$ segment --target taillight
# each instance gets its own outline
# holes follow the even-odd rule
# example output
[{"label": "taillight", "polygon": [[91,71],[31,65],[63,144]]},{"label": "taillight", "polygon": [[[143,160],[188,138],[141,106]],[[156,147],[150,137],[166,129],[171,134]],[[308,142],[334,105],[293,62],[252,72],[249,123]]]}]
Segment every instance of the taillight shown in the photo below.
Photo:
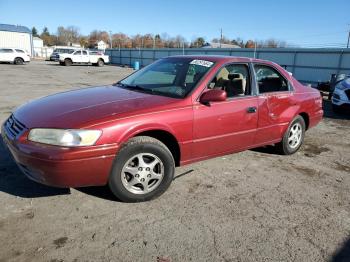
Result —
[{"label": "taillight", "polygon": [[319,105],[319,108],[322,108],[323,101],[321,96],[317,97],[319,98],[315,98],[315,103],[318,107]]}]

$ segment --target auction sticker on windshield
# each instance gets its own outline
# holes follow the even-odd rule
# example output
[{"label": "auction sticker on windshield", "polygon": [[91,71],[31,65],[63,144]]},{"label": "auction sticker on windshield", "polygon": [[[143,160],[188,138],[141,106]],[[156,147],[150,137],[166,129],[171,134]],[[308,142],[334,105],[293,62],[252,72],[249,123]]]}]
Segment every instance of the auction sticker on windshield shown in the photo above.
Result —
[{"label": "auction sticker on windshield", "polygon": [[204,60],[200,60],[194,59],[196,60],[193,60],[189,63],[191,64],[198,65],[206,67],[210,67],[215,63],[208,61]]}]

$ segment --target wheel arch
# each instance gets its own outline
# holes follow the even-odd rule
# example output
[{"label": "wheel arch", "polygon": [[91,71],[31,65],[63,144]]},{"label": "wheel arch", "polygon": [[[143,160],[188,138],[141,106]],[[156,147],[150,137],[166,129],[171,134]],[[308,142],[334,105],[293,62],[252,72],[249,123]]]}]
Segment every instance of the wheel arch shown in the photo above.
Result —
[{"label": "wheel arch", "polygon": [[139,136],[148,136],[156,139],[160,141],[167,146],[171,153],[172,153],[175,163],[176,167],[180,165],[181,155],[181,150],[180,145],[177,138],[176,137],[170,130],[166,128],[156,127],[149,127],[147,128],[138,128],[137,131],[132,132],[126,135],[122,141],[122,144],[127,143],[129,139]]},{"label": "wheel arch", "polygon": [[15,63],[17,59],[23,60],[21,61],[24,62],[25,61],[22,57],[18,56],[16,56],[13,61]]},{"label": "wheel arch", "polygon": [[308,130],[310,122],[310,120],[309,115],[305,112],[301,112],[297,115],[300,115],[303,119],[305,123],[305,130]]}]

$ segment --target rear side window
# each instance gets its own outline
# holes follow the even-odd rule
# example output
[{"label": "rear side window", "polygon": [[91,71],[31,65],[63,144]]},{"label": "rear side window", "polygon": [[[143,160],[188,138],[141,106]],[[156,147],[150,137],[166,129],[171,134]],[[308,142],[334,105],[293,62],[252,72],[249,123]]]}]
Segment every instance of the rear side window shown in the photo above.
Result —
[{"label": "rear side window", "polygon": [[77,51],[73,54],[76,55],[81,55],[81,51]]},{"label": "rear side window", "polygon": [[269,66],[256,64],[254,67],[256,75],[256,82],[258,83],[259,93],[280,92],[285,91],[289,91],[289,87],[288,82],[277,70]]},{"label": "rear side window", "polygon": [[17,53],[26,53],[24,51],[19,49],[15,49]]},{"label": "rear side window", "polygon": [[83,55],[87,55],[87,51],[82,51]]},{"label": "rear side window", "polygon": [[5,49],[0,49],[0,52],[3,53],[11,53],[15,52],[11,49],[7,49],[3,48]]}]

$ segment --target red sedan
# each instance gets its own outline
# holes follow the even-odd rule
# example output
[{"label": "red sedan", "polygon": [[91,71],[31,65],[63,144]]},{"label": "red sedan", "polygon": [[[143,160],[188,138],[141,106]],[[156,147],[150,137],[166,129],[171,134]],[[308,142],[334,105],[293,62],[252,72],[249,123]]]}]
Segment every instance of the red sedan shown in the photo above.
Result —
[{"label": "red sedan", "polygon": [[305,131],[319,123],[323,116],[322,103],[319,91],[302,85],[286,71],[276,64],[268,61],[246,58],[211,56],[179,56],[162,59],[136,72],[113,85],[82,89],[76,91],[66,92],[42,98],[19,107],[2,126],[2,136],[19,167],[29,178],[43,184],[60,187],[75,187],[104,185],[108,184],[115,195],[120,199],[128,202],[149,200],[163,193],[169,186],[173,179],[175,167],[218,156],[267,145],[275,145],[276,151],[285,154],[293,154],[299,149],[303,142]]}]

